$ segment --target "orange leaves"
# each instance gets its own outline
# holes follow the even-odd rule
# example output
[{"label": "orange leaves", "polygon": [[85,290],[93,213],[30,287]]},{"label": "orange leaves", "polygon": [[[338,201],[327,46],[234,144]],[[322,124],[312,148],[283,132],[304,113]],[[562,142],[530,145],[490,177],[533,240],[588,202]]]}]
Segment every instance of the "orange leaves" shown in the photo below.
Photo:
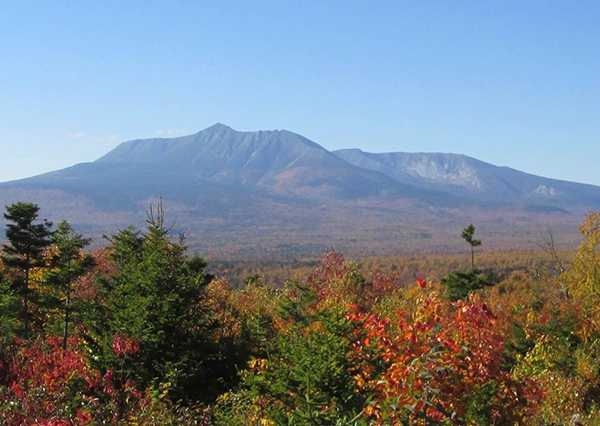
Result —
[{"label": "orange leaves", "polygon": [[[504,404],[518,405],[521,392],[506,373],[501,371],[503,344],[503,337],[495,328],[496,318],[487,306],[474,298],[468,301],[457,303],[452,311],[434,296],[421,300],[416,321],[401,312],[399,324],[392,329],[388,320],[364,313],[351,312],[346,316],[350,320],[360,322],[365,338],[353,347],[356,365],[363,367],[355,374],[356,385],[361,389],[372,389],[375,396],[372,403],[365,408],[364,414],[378,423],[383,423],[384,418],[396,421],[409,421],[426,418],[433,422],[451,421],[466,414],[465,395],[477,387],[492,381],[500,383]],[[377,375],[373,376],[377,359],[385,362],[385,368]],[[498,420],[506,418],[507,414],[499,411],[494,415]]]}]

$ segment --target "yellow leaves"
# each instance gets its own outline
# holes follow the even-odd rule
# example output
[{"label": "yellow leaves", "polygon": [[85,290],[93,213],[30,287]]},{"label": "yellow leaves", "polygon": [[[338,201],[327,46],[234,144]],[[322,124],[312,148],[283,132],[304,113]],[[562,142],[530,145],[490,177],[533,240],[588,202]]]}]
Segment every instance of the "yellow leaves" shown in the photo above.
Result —
[{"label": "yellow leaves", "polygon": [[218,404],[225,403],[234,395],[230,392],[224,392],[217,397],[216,402]]},{"label": "yellow leaves", "polygon": [[540,335],[536,341],[534,346],[517,365],[514,370],[515,377],[520,378],[531,378],[536,379],[541,376],[545,375],[549,371],[560,370],[560,364],[561,360],[565,359],[571,350],[565,342],[560,340],[556,336]]},{"label": "yellow leaves", "polygon": [[597,361],[589,356],[589,354],[585,354],[581,353],[583,354],[578,354],[576,361],[577,363],[576,367],[578,375],[585,379],[589,381],[593,380],[597,380],[598,372],[598,368]]},{"label": "yellow leaves", "polygon": [[416,300],[416,305],[413,317],[413,321],[416,323],[437,323],[440,317],[443,305],[439,297],[437,292],[433,291],[424,297],[418,297]]},{"label": "yellow leaves", "polygon": [[598,359],[600,359],[600,340],[596,339],[590,343],[583,346],[578,349],[575,354],[577,375],[592,383],[600,384],[600,366],[598,363]]},{"label": "yellow leaves", "polygon": [[561,275],[561,279],[565,282],[566,287],[572,296],[583,301],[586,305],[590,306],[597,305],[600,301],[600,212],[588,212],[586,219],[579,229],[584,237],[584,241],[581,244],[576,254],[571,267]]},{"label": "yellow leaves", "polygon": [[583,380],[579,377],[568,377],[560,372],[547,371],[538,377],[538,383],[544,391],[544,403],[540,406],[539,411],[536,417],[540,422],[540,424],[569,424],[572,417],[575,414],[583,412],[583,399],[579,396],[586,391],[586,386]]},{"label": "yellow leaves", "polygon": [[377,416],[379,409],[375,404],[368,404],[363,411],[366,417],[377,417]]},{"label": "yellow leaves", "polygon": [[253,370],[264,371],[267,369],[267,361],[266,359],[258,358],[252,358],[248,363],[249,368]]},{"label": "yellow leaves", "polygon": [[600,239],[600,212],[595,212],[591,211],[586,214],[586,219],[583,224],[579,228],[580,232],[591,242],[597,244]]}]

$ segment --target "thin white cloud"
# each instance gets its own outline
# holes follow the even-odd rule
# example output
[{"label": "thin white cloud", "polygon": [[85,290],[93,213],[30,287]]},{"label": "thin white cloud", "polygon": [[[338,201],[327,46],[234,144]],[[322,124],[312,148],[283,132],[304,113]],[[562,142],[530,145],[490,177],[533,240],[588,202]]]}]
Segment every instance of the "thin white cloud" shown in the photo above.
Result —
[{"label": "thin white cloud", "polygon": [[70,137],[74,139],[80,139],[85,137],[86,135],[86,133],[84,132],[76,132],[74,133],[70,133]]},{"label": "thin white cloud", "polygon": [[159,136],[179,136],[188,133],[188,129],[160,129],[155,131],[155,134]]}]

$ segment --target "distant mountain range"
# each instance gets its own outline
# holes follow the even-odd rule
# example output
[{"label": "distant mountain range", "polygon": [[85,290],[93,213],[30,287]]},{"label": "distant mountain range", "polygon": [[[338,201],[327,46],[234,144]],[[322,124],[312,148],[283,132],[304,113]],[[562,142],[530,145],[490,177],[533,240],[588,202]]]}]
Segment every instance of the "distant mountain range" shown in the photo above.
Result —
[{"label": "distant mountain range", "polygon": [[498,167],[463,155],[434,153],[369,153],[356,149],[330,151],[300,135],[287,131],[238,132],[220,123],[192,135],[166,139],[149,139],[124,142],[98,160],[29,178],[0,184],[0,203],[8,204],[19,200],[37,202],[51,220],[68,219],[81,231],[96,237],[130,224],[143,225],[144,211],[162,196],[168,217],[176,222],[176,230],[187,234],[189,245],[206,255],[218,257],[257,256],[287,257],[316,254],[330,246],[361,255],[377,255],[424,250],[440,252],[458,249],[460,228],[475,221],[489,247],[530,247],[535,243],[538,229],[550,223],[567,244],[574,242],[576,226],[587,209],[600,209],[600,187],[539,177],[506,167]]}]

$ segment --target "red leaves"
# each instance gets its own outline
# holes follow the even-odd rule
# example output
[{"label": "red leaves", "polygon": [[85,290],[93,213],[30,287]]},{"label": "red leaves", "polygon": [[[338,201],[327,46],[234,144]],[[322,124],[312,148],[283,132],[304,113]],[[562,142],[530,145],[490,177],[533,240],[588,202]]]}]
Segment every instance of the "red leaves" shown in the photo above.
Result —
[{"label": "red leaves", "polygon": [[111,397],[115,397],[117,394],[117,392],[115,388],[113,380],[114,372],[112,369],[108,369],[105,374],[103,378],[104,385],[103,388],[103,392],[111,396]]},{"label": "red leaves", "polygon": [[424,280],[418,277],[417,278],[417,285],[421,288],[425,288],[427,286],[427,282]]},{"label": "red leaves", "polygon": [[69,339],[69,344],[67,350],[61,349],[62,338],[54,336],[48,336],[43,340],[35,341],[26,346],[24,342],[19,341],[15,343],[13,356],[8,359],[8,367],[11,384],[5,388],[7,392],[3,394],[0,387],[0,398],[11,402],[5,407],[11,407],[8,411],[0,412],[0,418],[10,424],[29,424],[28,420],[37,418],[37,424],[71,424],[56,418],[55,413],[67,405],[74,394],[82,396],[88,392],[96,380],[97,376],[96,371],[89,367],[85,354],[79,349],[80,342],[77,337],[73,336]]},{"label": "red leaves", "polygon": [[12,385],[13,386],[11,386],[13,390],[18,397],[22,397],[23,395],[23,391],[14,381]]},{"label": "red leaves", "polygon": [[366,288],[369,293],[364,296],[370,297],[375,299],[390,296],[400,287],[401,276],[398,272],[387,273],[380,270],[376,270],[371,276],[370,284]]},{"label": "red leaves", "polygon": [[[8,402],[0,408],[0,423],[15,424],[64,425],[78,424],[85,425],[104,416],[103,410],[113,411],[112,407],[119,406],[123,408],[119,410],[121,416],[129,410],[140,410],[136,404],[141,404],[144,394],[138,390],[134,381],[125,379],[122,374],[109,369],[102,378],[100,371],[92,368],[89,363],[82,340],[75,335],[70,337],[67,349],[62,349],[62,338],[57,336],[49,336],[31,343],[17,341],[14,347],[14,352],[6,361],[9,380],[4,387],[0,385],[0,400]],[[113,349],[116,355],[124,361],[124,356],[135,354],[139,349],[139,341],[118,334],[113,340]],[[78,407],[72,412],[65,411],[66,406]]]},{"label": "red leaves", "polygon": [[127,336],[123,334],[118,334],[113,337],[112,346],[114,353],[120,358],[121,356],[132,355],[138,352],[140,347],[140,343],[138,339],[132,339]]},{"label": "red leaves", "polygon": [[333,250],[328,250],[322,258],[317,268],[313,271],[308,280],[312,284],[318,284],[323,285],[342,278],[347,273],[349,269],[344,260],[344,255]]},{"label": "red leaves", "polygon": [[[502,333],[495,327],[496,318],[489,308],[475,299],[457,304],[453,313],[449,313],[451,306],[431,296],[422,300],[413,317],[398,311],[400,322],[391,328],[389,319],[381,319],[374,315],[351,313],[346,316],[351,321],[361,322],[366,337],[353,345],[353,359],[357,367],[355,379],[359,389],[372,389],[375,395],[373,402],[364,412],[378,423],[385,418],[389,420],[411,419],[426,418],[433,422],[453,421],[454,416],[464,416],[466,410],[464,395],[478,386],[493,380],[504,390],[502,403],[506,407],[520,404],[518,395],[523,393],[506,372],[501,371],[503,344]],[[379,375],[372,378],[373,368],[372,363],[378,359],[383,360],[388,367]],[[500,423],[515,411],[508,413],[496,413]],[[423,288],[427,283],[420,279],[416,282]],[[367,353],[367,347],[377,351]]]},{"label": "red leaves", "polygon": [[41,387],[51,393],[60,393],[65,386],[74,378],[81,378],[90,383],[94,379],[93,370],[89,368],[85,354],[78,350],[76,337],[70,338],[70,346],[65,350],[61,348],[61,338],[54,336],[48,336],[45,342],[37,342],[28,347],[21,348],[12,363],[12,375],[19,378],[21,384],[21,389],[25,390],[29,387]]},{"label": "red leaves", "polygon": [[93,418],[91,414],[82,410],[78,408],[76,411],[77,416],[78,424],[83,425],[85,425],[93,421]]}]

